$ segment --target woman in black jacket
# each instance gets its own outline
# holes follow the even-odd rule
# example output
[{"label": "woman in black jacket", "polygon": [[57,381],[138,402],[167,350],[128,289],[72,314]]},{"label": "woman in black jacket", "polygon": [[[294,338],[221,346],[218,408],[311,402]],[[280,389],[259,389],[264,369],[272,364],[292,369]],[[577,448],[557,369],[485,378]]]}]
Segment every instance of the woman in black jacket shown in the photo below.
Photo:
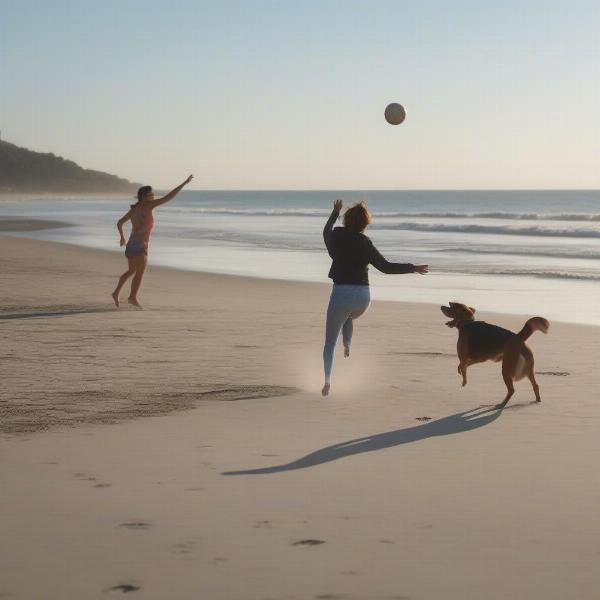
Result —
[{"label": "woman in black jacket", "polygon": [[417,273],[422,274],[428,273],[428,266],[388,262],[379,252],[368,237],[363,232],[371,221],[371,216],[365,203],[361,202],[348,209],[344,215],[344,226],[333,228],[342,208],[342,200],[336,200],[331,214],[323,231],[324,241],[332,261],[329,276],[334,282],[327,312],[325,343],[323,353],[325,381],[322,391],[323,396],[327,396],[330,390],[330,382],[335,345],[341,329],[343,338],[344,354],[348,358],[353,330],[353,320],[361,316],[367,309],[370,303],[370,296],[368,274],[369,263],[383,273],[392,274]]}]

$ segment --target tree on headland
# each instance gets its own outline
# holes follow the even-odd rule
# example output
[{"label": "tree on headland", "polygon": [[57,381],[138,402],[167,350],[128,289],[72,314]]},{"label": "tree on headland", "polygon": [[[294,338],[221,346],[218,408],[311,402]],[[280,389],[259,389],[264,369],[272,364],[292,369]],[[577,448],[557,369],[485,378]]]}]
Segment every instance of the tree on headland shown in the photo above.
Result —
[{"label": "tree on headland", "polygon": [[52,153],[40,153],[23,148],[0,139],[0,193],[26,193],[30,192],[41,193],[128,193],[136,189],[140,185],[104,172],[88,169],[84,169],[71,160],[67,160]]}]

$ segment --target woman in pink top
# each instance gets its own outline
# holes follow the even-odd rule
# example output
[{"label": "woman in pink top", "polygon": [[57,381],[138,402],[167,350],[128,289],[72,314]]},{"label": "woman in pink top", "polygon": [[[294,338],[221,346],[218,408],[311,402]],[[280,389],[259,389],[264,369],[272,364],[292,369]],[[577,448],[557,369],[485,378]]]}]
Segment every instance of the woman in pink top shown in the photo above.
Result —
[{"label": "woman in pink top", "polygon": [[[128,302],[137,307],[141,307],[137,299],[137,295],[147,263],[148,248],[150,233],[154,224],[153,209],[160,205],[165,203],[172,199],[191,181],[193,176],[191,174],[185,181],[162,198],[156,200],[151,186],[142,186],[137,193],[137,203],[131,206],[130,210],[118,221],[117,225],[120,235],[120,246],[126,246],[125,255],[128,260],[128,270],[120,276],[117,286],[112,295],[115,305],[119,308],[119,292],[129,277],[133,276]],[[130,220],[132,224],[132,231],[128,241],[124,238],[123,225]]]}]

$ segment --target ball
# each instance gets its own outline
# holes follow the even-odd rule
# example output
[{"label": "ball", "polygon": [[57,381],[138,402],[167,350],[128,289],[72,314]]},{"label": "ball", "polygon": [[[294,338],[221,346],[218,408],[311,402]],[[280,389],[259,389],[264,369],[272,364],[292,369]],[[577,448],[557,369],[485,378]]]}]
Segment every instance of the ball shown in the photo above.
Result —
[{"label": "ball", "polygon": [[384,115],[387,122],[392,125],[398,125],[402,123],[406,118],[406,114],[405,110],[403,106],[397,103],[391,103],[386,107]]}]

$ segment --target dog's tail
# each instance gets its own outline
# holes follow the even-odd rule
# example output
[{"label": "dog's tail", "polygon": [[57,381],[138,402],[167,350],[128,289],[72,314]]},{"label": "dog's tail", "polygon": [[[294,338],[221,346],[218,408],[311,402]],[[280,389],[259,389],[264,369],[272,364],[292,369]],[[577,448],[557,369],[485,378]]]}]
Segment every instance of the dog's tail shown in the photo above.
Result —
[{"label": "dog's tail", "polygon": [[521,330],[516,334],[519,339],[524,342],[536,331],[541,331],[545,334],[547,333],[550,324],[545,318],[541,317],[533,317],[528,319]]}]

